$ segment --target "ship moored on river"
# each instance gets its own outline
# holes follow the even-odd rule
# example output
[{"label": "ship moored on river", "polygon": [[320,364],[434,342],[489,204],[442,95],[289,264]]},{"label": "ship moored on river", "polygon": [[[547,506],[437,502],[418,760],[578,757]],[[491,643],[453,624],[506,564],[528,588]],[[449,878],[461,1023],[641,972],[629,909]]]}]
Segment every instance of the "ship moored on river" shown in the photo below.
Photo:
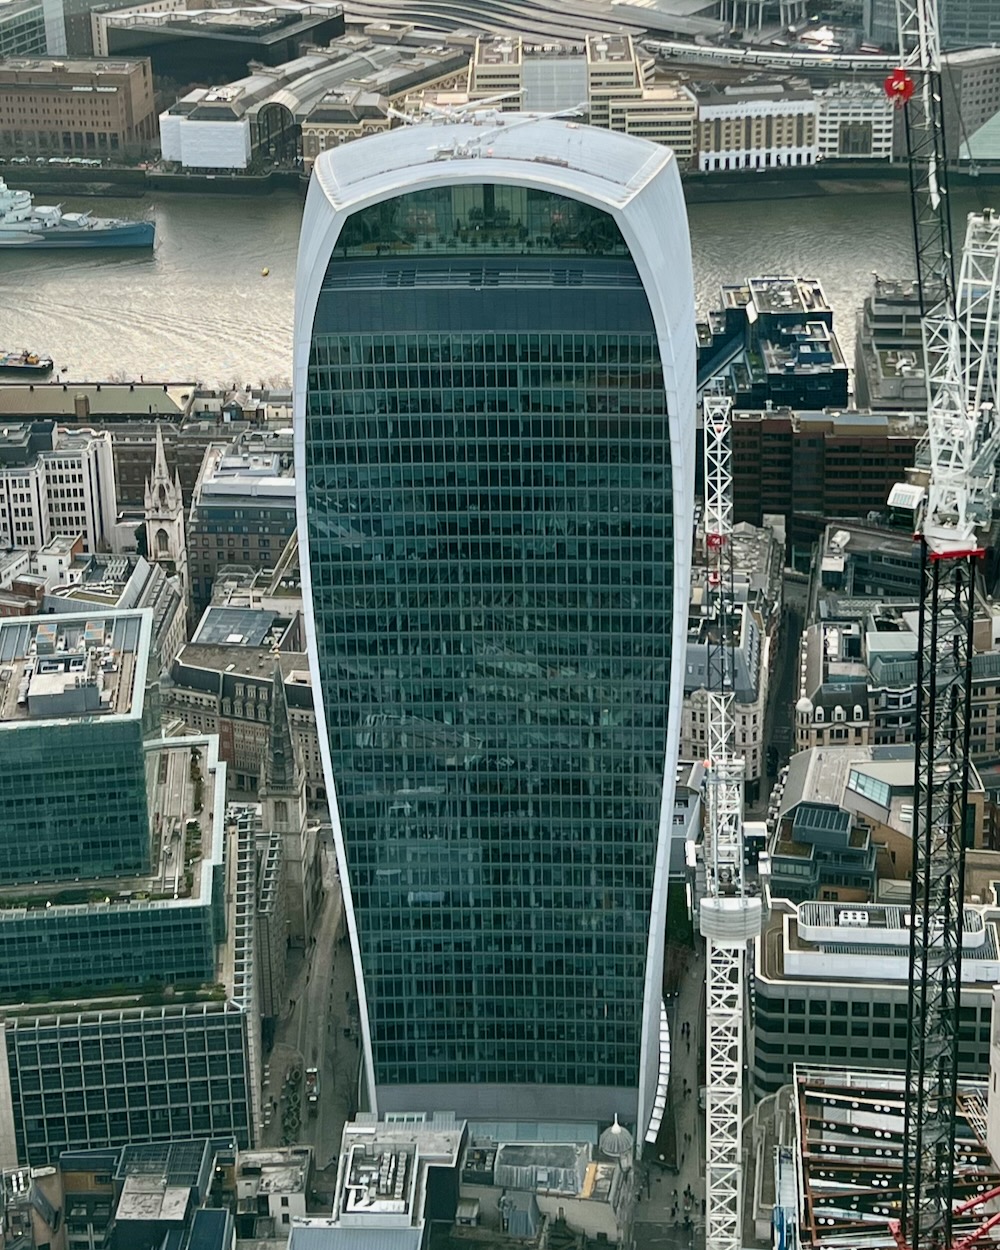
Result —
[{"label": "ship moored on river", "polygon": [[29,191],[10,189],[0,177],[0,247],[28,249],[58,249],[95,247],[152,249],[155,239],[155,227],[153,222],[94,217],[89,213],[64,212],[60,206],[35,206]]}]

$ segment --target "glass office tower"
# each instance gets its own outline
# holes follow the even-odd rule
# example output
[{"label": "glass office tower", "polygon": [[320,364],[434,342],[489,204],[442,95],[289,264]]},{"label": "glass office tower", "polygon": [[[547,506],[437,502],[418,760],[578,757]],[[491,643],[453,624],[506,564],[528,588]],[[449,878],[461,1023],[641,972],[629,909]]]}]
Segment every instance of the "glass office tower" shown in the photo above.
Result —
[{"label": "glass office tower", "polygon": [[359,981],[370,1098],[379,1112],[444,1108],[472,1117],[645,1120],[655,1082],[668,848],[680,709],[692,522],[695,349],[693,291],[685,214],[675,162],[667,149],[561,121],[520,122],[407,127],[320,157],[307,204],[300,247],[296,320],[296,478],[314,695]]}]

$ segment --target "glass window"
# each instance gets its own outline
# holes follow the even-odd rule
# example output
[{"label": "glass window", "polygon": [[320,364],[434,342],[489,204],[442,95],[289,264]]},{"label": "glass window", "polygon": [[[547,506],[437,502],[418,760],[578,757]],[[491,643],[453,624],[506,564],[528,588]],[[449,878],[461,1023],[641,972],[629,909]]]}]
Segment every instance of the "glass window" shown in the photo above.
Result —
[{"label": "glass window", "polygon": [[[631,1087],[638,1069],[647,923],[656,850],[672,634],[673,506],[666,394],[650,306],[615,225],[598,211],[543,191],[483,185],[415,193],[370,208],[349,223],[325,276],[314,327],[305,436],[308,535],[320,675],[370,1007],[377,1081],[384,1083],[557,1083]],[[476,265],[442,263],[441,252],[478,252]]]}]

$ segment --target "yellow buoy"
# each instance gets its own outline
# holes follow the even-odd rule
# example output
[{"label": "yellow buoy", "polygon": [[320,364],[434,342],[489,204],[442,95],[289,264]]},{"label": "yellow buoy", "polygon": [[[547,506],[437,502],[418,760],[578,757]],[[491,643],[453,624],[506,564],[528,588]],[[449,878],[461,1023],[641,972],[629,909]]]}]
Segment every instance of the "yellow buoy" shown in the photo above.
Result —
[{"label": "yellow buoy", "polygon": [[265,267],[266,268],[263,268],[261,272],[262,276],[267,277],[269,274],[269,268]]}]

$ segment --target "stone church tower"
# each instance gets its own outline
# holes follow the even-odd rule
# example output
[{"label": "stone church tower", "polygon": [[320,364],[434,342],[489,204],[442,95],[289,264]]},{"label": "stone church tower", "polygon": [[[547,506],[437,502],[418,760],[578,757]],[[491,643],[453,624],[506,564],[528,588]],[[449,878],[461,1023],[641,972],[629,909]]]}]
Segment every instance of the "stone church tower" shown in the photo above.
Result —
[{"label": "stone church tower", "polygon": [[158,423],[156,433],[156,449],[152,476],[145,480],[144,511],[148,557],[151,563],[161,564],[170,575],[178,577],[185,604],[188,597],[188,574],[184,509],[181,486],[178,473],[171,478],[166,462],[161,428]]}]

